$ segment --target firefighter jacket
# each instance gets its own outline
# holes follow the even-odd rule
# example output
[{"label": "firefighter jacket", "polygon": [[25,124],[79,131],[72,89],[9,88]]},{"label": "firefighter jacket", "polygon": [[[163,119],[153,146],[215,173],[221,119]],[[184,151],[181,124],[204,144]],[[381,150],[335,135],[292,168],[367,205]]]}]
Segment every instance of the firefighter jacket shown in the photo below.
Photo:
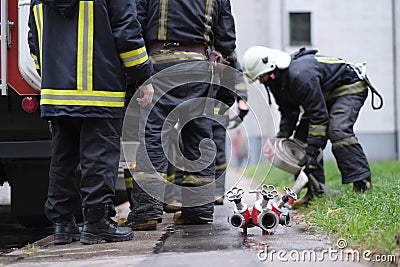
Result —
[{"label": "firefighter jacket", "polygon": [[283,70],[274,69],[275,79],[269,78],[264,85],[271,90],[278,105],[281,114],[280,133],[288,133],[283,135],[289,136],[293,133],[300,114],[300,106],[304,113],[302,116],[309,119],[309,124],[307,140],[307,144],[317,147],[321,147],[325,146],[327,139],[327,132],[329,117],[328,108],[338,97],[363,92],[368,89],[365,82],[359,79],[353,70],[348,66],[346,61],[340,58],[316,55],[317,51],[313,50],[302,50],[292,55],[292,60],[288,68]]},{"label": "firefighter jacket", "polygon": [[[175,0],[137,0],[138,6],[138,17],[143,29],[143,34],[147,45],[157,42],[162,42],[177,43],[184,46],[199,45],[203,45],[206,47],[212,47],[221,52],[224,57],[233,57],[236,46],[236,38],[234,21],[229,0],[193,0],[189,1]],[[189,55],[183,56],[180,54],[175,56],[175,60],[187,58]],[[176,47],[178,51],[180,47]]]},{"label": "firefighter jacket", "polygon": [[[126,87],[134,88],[149,78],[151,74],[151,65],[145,48],[137,15],[135,1],[117,0],[101,0],[81,1],[69,0],[57,1],[48,1],[32,0],[31,4],[29,44],[38,70],[42,78],[41,85],[41,113],[43,117],[61,116],[111,118],[123,118]],[[65,2],[71,2],[66,6]],[[61,6],[56,5],[61,2]]]}]

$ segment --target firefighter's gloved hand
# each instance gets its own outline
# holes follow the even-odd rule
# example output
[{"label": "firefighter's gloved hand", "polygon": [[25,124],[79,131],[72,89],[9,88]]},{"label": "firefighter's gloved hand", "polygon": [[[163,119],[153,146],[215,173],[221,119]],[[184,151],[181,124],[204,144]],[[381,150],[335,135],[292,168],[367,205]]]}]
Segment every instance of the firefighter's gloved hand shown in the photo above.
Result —
[{"label": "firefighter's gloved hand", "polygon": [[274,136],[277,138],[289,138],[292,134],[292,132],[285,130],[281,130]]},{"label": "firefighter's gloved hand", "polygon": [[244,99],[242,98],[238,100],[238,117],[239,117],[242,122],[244,118],[248,113],[249,109],[249,108],[247,104],[247,101]]},{"label": "firefighter's gloved hand", "polygon": [[216,97],[216,99],[220,101],[226,105],[227,107],[228,108],[232,106],[235,102],[235,95],[233,91],[224,87],[220,87],[217,92]]},{"label": "firefighter's gloved hand", "polygon": [[247,115],[249,110],[248,109],[246,110],[239,109],[238,117],[243,121],[244,117]]},{"label": "firefighter's gloved hand", "polygon": [[319,150],[318,147],[311,145],[309,145],[306,149],[306,153],[302,160],[299,163],[300,166],[305,166],[305,170],[303,170],[307,173],[310,173],[317,169],[318,165],[318,161],[317,159],[319,154]]}]

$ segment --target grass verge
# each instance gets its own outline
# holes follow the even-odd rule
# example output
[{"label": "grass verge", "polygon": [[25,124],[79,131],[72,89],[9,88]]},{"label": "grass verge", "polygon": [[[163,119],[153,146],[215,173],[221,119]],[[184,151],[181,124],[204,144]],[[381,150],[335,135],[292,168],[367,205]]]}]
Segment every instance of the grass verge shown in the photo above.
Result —
[{"label": "grass verge", "polygon": [[[343,238],[347,241],[348,245],[356,249],[368,249],[378,254],[389,254],[399,249],[394,237],[400,232],[400,161],[393,161],[389,162],[372,162],[371,166],[374,190],[361,194],[352,192],[352,184],[344,185],[341,184],[341,177],[335,162],[325,162],[326,183],[328,187],[341,190],[343,193],[335,197],[322,196],[314,199],[310,205],[301,209],[307,221],[313,225],[320,227],[322,230],[328,232],[333,240]],[[246,171],[246,175],[254,178],[267,184],[272,184],[280,188],[284,186],[291,186],[293,183],[293,175],[284,172],[268,164],[259,164],[261,165],[249,167]]]}]

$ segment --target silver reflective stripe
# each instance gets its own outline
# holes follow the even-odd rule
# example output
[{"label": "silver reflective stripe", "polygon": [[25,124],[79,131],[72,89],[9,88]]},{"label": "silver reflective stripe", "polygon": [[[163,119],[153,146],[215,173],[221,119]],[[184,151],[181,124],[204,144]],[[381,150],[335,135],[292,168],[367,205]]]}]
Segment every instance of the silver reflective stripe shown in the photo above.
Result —
[{"label": "silver reflective stripe", "polygon": [[347,146],[358,144],[358,140],[357,137],[349,137],[336,141],[332,142],[332,149],[336,149]]},{"label": "silver reflective stripe", "polygon": [[90,101],[96,101],[115,102],[122,102],[126,99],[123,97],[116,97],[96,96],[85,96],[61,95],[42,94],[41,97],[41,99],[46,100],[46,99],[53,100],[73,100],[77,101],[81,100]]},{"label": "silver reflective stripe", "polygon": [[78,32],[78,38],[77,61],[77,90],[93,90],[93,51],[94,23],[94,5],[93,1],[80,1],[79,4]]},{"label": "silver reflective stripe", "polygon": [[158,36],[158,40],[166,40],[167,25],[168,9],[168,0],[160,0],[160,6],[159,25]]},{"label": "silver reflective stripe", "polygon": [[147,57],[147,53],[145,49],[142,53],[132,56],[126,58],[122,58],[123,62],[124,63],[126,64],[130,62],[136,62],[142,59],[142,58],[146,58]]},{"label": "silver reflective stripe", "polygon": [[86,74],[88,69],[88,61],[86,60],[88,51],[88,3],[86,2],[84,2],[84,21],[83,40],[83,49],[82,53],[83,57],[82,66],[83,75],[82,84],[83,85],[82,88],[83,90],[87,90],[88,88],[88,82],[87,78],[88,78]]}]

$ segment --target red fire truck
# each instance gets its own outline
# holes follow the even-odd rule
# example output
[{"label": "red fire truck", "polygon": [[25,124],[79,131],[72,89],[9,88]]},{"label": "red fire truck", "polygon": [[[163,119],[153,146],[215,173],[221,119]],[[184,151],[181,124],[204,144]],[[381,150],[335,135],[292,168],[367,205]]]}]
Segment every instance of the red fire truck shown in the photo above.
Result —
[{"label": "red fire truck", "polygon": [[[11,187],[11,211],[21,224],[27,226],[39,226],[49,224],[44,215],[43,207],[47,194],[51,139],[48,122],[40,117],[39,105],[40,89],[40,78],[36,71],[34,63],[29,51],[27,40],[30,0],[1,0],[1,71],[0,100],[0,186],[7,180]],[[124,180],[118,178],[116,204],[126,200]]]},{"label": "red fire truck", "polygon": [[50,156],[50,134],[47,121],[40,118],[39,106],[40,84],[40,78],[36,72],[33,60],[30,55],[27,40],[29,10],[30,0],[1,0],[1,77],[0,100],[0,185],[8,181],[11,187],[11,211],[19,220],[22,225],[33,226],[47,223],[43,214],[43,205],[46,198],[48,182],[48,175]]}]

